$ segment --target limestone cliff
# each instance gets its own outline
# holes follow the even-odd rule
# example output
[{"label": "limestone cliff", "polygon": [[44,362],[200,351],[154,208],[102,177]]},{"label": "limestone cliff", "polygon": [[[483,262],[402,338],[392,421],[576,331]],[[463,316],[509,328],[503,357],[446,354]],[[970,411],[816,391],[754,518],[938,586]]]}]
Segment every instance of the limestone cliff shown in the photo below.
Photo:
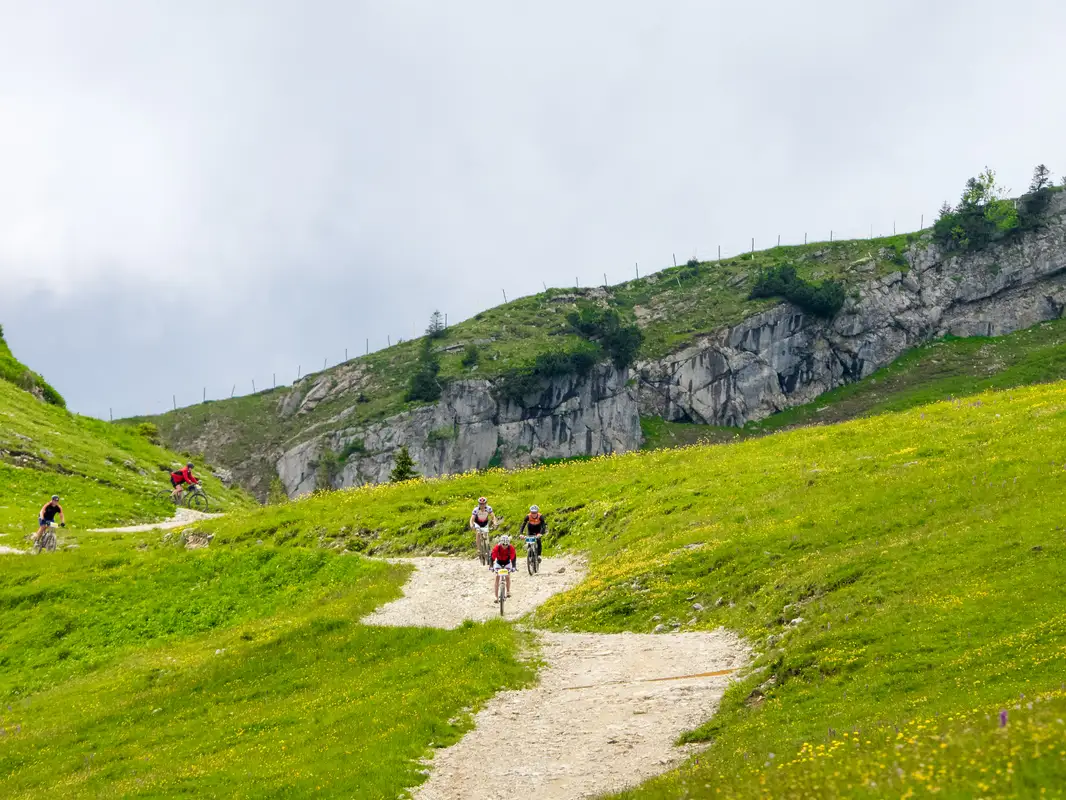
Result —
[{"label": "limestone cliff", "polygon": [[963,336],[1004,334],[1061,316],[1066,300],[1066,226],[1061,218],[1066,207],[1066,195],[1055,195],[1049,226],[977,253],[945,254],[929,242],[913,247],[907,256],[911,268],[863,283],[832,320],[818,319],[786,303],[699,340],[667,358],[639,364],[641,413],[673,420],[737,426],[812,400],[829,389],[866,376],[889,363],[911,347],[948,334]]},{"label": "limestone cliff", "polygon": [[[1060,316],[1066,303],[1066,195],[1056,195],[1047,227],[977,253],[946,254],[926,240],[908,251],[909,269],[860,282],[836,317],[825,321],[786,303],[703,337],[665,358],[639,363],[632,372],[601,366],[586,378],[555,379],[519,403],[498,401],[489,381],[465,380],[448,385],[440,401],[364,427],[343,428],[305,440],[281,454],[276,467],[288,493],[298,495],[316,488],[316,466],[323,452],[352,450],[332,482],[344,486],[387,480],[396,450],[406,443],[424,475],[431,476],[483,468],[492,464],[513,467],[544,459],[621,452],[641,445],[639,415],[661,416],[669,420],[737,426],[810,401],[829,389],[865,377],[916,345],[949,334],[960,336],[1003,334]],[[292,401],[314,402],[324,390],[310,390]]]}]

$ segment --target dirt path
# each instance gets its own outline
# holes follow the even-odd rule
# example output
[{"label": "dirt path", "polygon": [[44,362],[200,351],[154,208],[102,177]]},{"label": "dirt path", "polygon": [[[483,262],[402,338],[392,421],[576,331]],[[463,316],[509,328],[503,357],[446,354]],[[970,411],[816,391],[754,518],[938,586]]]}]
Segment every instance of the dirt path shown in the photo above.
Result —
[{"label": "dirt path", "polygon": [[183,508],[177,508],[173,519],[159,522],[132,526],[97,529],[91,529],[91,532],[107,532],[124,533],[145,532],[155,530],[167,530],[190,524],[201,520],[218,518],[223,515],[200,512],[193,509]]},{"label": "dirt path", "polygon": [[[420,626],[455,628],[467,619],[482,621],[500,615],[493,594],[493,575],[476,559],[426,557],[407,559],[390,559],[402,563],[414,563],[416,571],[405,586],[403,597],[378,609],[363,620],[363,624],[391,626]],[[551,596],[575,585],[583,579],[585,571],[583,563],[573,558],[543,558],[540,572],[534,576],[528,576],[523,560],[518,571],[512,575],[512,597],[505,605],[506,618],[515,619],[533,610]]]},{"label": "dirt path", "polygon": [[[434,753],[429,780],[413,793],[418,800],[508,800],[535,797],[539,800],[578,800],[625,789],[676,766],[694,750],[672,745],[678,735],[703,723],[713,715],[732,674],[748,661],[749,649],[741,639],[723,630],[709,633],[645,634],[583,634],[540,632],[540,656],[546,662],[537,687],[499,693],[475,716],[475,728],[454,746]],[[456,627],[465,619],[483,620],[499,615],[491,594],[491,575],[475,559],[411,558],[417,569],[404,589],[404,597],[385,606],[362,620],[365,624]],[[584,577],[584,566],[579,560],[546,558],[539,576],[515,573],[506,617],[512,619],[531,611],[553,594],[573,586]],[[537,747],[526,749],[525,742],[537,742]]]},{"label": "dirt path", "polygon": [[[742,667],[748,652],[736,636],[723,632],[708,633],[599,635],[543,633],[541,655],[547,663],[537,688],[499,693],[475,718],[475,728],[453,747],[437,752],[432,762],[430,778],[413,796],[419,800],[516,800],[535,797],[539,800],[575,800],[623,790],[665,771],[683,761],[693,749],[672,746],[678,734],[699,726],[714,714],[730,675],[704,675]],[[527,750],[525,742],[538,743]]]}]

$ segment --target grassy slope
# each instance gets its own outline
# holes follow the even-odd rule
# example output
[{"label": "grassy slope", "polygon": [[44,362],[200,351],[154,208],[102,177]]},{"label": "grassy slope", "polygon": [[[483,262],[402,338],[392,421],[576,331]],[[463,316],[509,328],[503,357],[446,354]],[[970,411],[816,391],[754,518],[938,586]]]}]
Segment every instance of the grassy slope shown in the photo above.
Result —
[{"label": "grassy slope", "polygon": [[[185,458],[147,441],[129,428],[71,414],[64,409],[38,401],[33,395],[0,380],[0,545],[17,546],[19,534],[35,531],[38,510],[53,493],[60,493],[70,528],[86,528],[146,522],[171,516],[174,508],[154,496],[169,484],[165,470],[181,464]],[[202,468],[200,473],[210,497],[223,509],[250,505],[250,500],[240,491],[227,490]]]},{"label": "grassy slope", "polygon": [[[1066,452],[1066,385],[1057,382],[724,446],[640,453],[509,473],[498,472],[331,494],[212,523],[221,540],[235,543],[255,537],[311,544],[338,537],[382,551],[433,548],[469,549],[460,528],[474,497],[483,492],[514,523],[530,501],[547,509],[552,532],[548,547],[588,551],[591,575],[580,587],[549,602],[537,620],[577,631],[651,631],[657,616],[703,630],[723,625],[745,633],[756,646],[758,671],[731,689],[717,718],[690,737],[714,742],[698,762],[629,794],[633,797],[727,796],[898,796],[950,786],[949,796],[1028,794],[1036,785],[1061,786],[1066,782],[1066,704],[1061,683],[1066,665],[1066,596],[1056,589],[1066,581],[1062,488]],[[996,714],[1007,708],[1013,721],[1001,732]],[[763,697],[748,695],[762,683]]]},{"label": "grassy slope", "polygon": [[726,442],[758,436],[807,425],[829,424],[881,413],[905,410],[933,402],[971,395],[987,389],[1002,389],[1066,379],[1066,320],[1057,320],[1001,337],[949,338],[915,348],[868,378],[827,392],[812,403],[796,407],[738,429],[694,424],[668,423],[656,418],[645,418],[642,423],[646,439],[645,449],[682,446],[704,442]]},{"label": "grassy slope", "polygon": [[422,779],[418,758],[457,739],[469,723],[469,711],[500,689],[522,685],[531,674],[515,657],[520,642],[514,629],[499,622],[451,631],[366,627],[355,623],[360,616],[397,595],[408,568],[325,552],[273,547],[188,551],[156,543],[141,550],[134,535],[83,536],[80,550],[35,558],[6,556],[0,574],[0,697],[6,710],[0,711],[0,796],[8,798],[106,796],[157,797],[181,794],[227,797],[357,796],[391,797]]},{"label": "grassy slope", "polygon": [[32,391],[39,394],[50,403],[65,408],[65,399],[38,374],[34,372],[17,360],[4,339],[2,327],[0,327],[0,381],[4,381],[28,391]]},{"label": "grassy slope", "polygon": [[[871,276],[902,268],[901,254],[909,238],[903,235],[881,239],[785,246],[717,262],[702,262],[698,268],[672,267],[646,277],[606,288],[605,298],[628,319],[639,318],[645,334],[641,358],[661,357],[697,336],[737,322],[758,311],[772,306],[776,300],[747,300],[754,278],[760,269],[785,263],[795,263],[801,276],[813,279],[840,278],[850,285]],[[313,425],[323,430],[379,420],[408,406],[403,397],[409,376],[416,369],[419,341],[406,341],[323,372],[305,376],[298,389],[305,394],[323,374],[336,377],[343,369],[363,371],[362,387],[321,404],[310,413],[281,419],[277,405],[289,388],[266,391],[253,395],[192,406],[149,418],[158,424],[165,441],[180,449],[203,446],[209,457],[229,466],[242,465],[274,447],[285,446]],[[437,346],[456,350],[441,354],[441,378],[492,377],[509,368],[530,364],[538,353],[575,347],[580,339],[569,333],[566,318],[575,298],[603,296],[604,289],[554,289],[492,308],[450,327]],[[462,366],[462,346],[478,342],[481,353],[476,371]],[[273,476],[273,463],[264,459],[250,468],[264,481]]]}]

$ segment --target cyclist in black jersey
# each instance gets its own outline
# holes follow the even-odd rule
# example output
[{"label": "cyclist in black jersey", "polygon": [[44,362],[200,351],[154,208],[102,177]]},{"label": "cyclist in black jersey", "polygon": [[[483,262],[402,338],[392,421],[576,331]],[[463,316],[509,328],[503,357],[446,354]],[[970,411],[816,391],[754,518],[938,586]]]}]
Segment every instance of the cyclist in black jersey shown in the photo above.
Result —
[{"label": "cyclist in black jersey", "polygon": [[542,557],[543,536],[547,531],[547,527],[546,522],[537,505],[532,505],[529,512],[524,518],[521,524],[519,536],[523,536],[528,526],[529,534],[536,537],[537,556]]},{"label": "cyclist in black jersey", "polygon": [[39,528],[32,538],[35,545],[39,538],[50,526],[54,525],[55,517],[59,515],[61,527],[65,527],[65,516],[62,508],[60,504],[58,495],[53,495],[50,501],[43,506],[39,515]]}]

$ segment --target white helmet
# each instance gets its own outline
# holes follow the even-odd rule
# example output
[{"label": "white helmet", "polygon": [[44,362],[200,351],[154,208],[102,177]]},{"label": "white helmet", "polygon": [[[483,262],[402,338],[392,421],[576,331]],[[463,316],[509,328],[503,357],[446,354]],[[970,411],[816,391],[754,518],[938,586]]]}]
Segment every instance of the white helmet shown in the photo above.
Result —
[{"label": "white helmet", "polygon": [[510,545],[510,538],[508,534],[504,534],[499,537],[499,543],[505,545]]},{"label": "white helmet", "polygon": [[529,509],[531,513],[539,513],[539,506],[535,505],[532,505]]}]

